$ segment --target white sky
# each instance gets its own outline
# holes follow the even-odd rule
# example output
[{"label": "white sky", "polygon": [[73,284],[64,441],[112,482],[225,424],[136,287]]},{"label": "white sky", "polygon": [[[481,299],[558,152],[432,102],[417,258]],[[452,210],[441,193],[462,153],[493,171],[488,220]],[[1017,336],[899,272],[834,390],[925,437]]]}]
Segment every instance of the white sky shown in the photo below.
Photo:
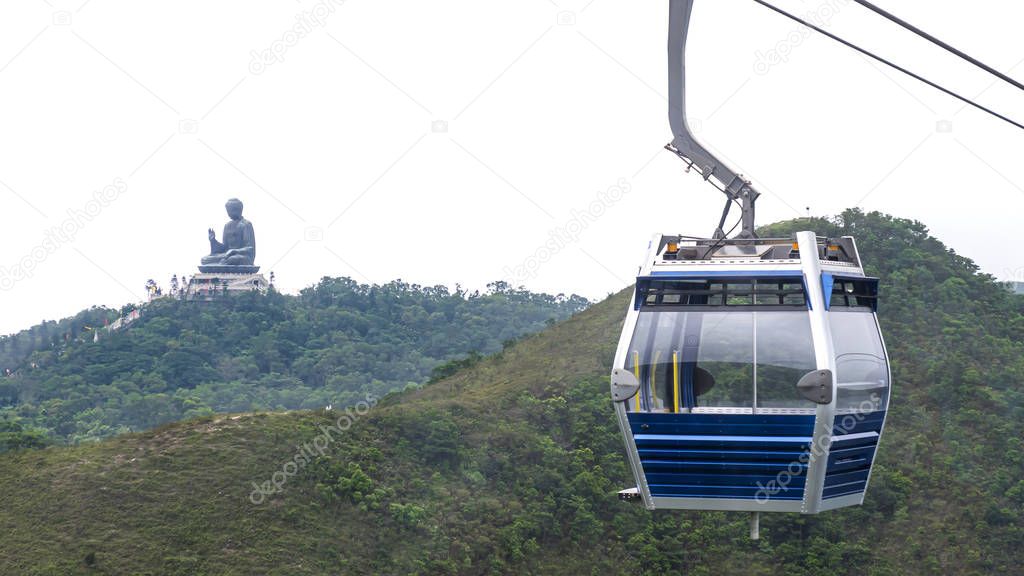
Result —
[{"label": "white sky", "polygon": [[[147,278],[166,284],[173,273],[192,273],[207,249],[206,228],[223,229],[225,199],[240,196],[258,237],[258,264],[276,273],[280,289],[294,292],[326,275],[349,275],[363,282],[405,281],[482,288],[489,281],[506,279],[535,290],[601,297],[628,284],[652,232],[711,233],[723,198],[661,147],[670,138],[665,97],[667,2],[610,0],[419,0],[347,0],[284,51],[283,59],[253,73],[252,54],[272,48],[317,1],[136,2],[107,0],[27,0],[0,4],[0,334],[92,307],[142,300]],[[759,223],[811,213],[823,216],[855,205],[922,220],[943,240],[999,278],[1024,280],[1024,252],[1015,249],[1024,202],[1023,133],[818,36],[802,36],[796,26],[748,0],[698,0],[690,43],[690,115],[701,137],[760,187]],[[1024,95],[848,1],[777,0],[780,5],[805,15],[834,6],[829,28],[1023,121]],[[988,0],[972,2],[887,0],[885,7],[1013,76],[1024,79],[1023,3]],[[118,180],[127,188],[70,239],[39,249],[52,227],[68,226],[69,210],[84,210],[96,191]],[[578,242],[568,242],[528,276],[508,276],[547,242],[552,229],[582,227]],[[631,191],[581,227],[570,222],[622,178]],[[29,277],[16,282],[2,276],[27,257],[37,264]],[[759,71],[757,53],[785,50],[787,61]],[[436,120],[448,122],[448,133],[431,131]],[[952,132],[936,130],[943,121],[952,121]]]}]

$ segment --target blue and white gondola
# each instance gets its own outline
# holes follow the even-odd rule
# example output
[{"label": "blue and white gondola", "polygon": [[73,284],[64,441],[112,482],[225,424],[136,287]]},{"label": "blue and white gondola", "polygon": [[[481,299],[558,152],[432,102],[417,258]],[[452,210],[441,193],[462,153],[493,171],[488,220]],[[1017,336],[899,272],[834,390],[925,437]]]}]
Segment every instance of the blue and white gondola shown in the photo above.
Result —
[{"label": "blue and white gondola", "polygon": [[806,231],[786,240],[688,240],[684,237],[655,235],[642,265],[617,350],[611,381],[612,398],[637,487],[619,493],[623,499],[640,499],[647,508],[813,513],[863,503],[888,405],[891,379],[889,364],[876,316],[878,297],[878,279],[866,277],[853,238],[825,239]]}]

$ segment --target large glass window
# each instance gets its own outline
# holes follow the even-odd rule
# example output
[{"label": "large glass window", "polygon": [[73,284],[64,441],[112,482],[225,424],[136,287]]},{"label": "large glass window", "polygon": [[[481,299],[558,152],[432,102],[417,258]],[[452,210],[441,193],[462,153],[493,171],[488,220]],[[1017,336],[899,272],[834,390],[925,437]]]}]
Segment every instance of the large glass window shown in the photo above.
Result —
[{"label": "large glass window", "polygon": [[884,350],[874,314],[868,309],[852,309],[832,308],[829,317],[836,356],[837,398],[837,412],[867,412],[886,409],[889,383],[888,367]]},{"label": "large glass window", "polygon": [[768,408],[814,408],[814,404],[796,393],[796,384],[805,374],[816,369],[816,362],[808,312],[755,312],[757,332],[756,351],[756,384],[757,406]]},{"label": "large glass window", "polygon": [[728,408],[749,411],[764,409],[814,409],[814,404],[802,398],[797,391],[796,384],[803,375],[815,368],[814,352],[807,310],[751,311],[703,311],[660,309],[641,310],[625,367],[635,372],[641,384],[641,394],[629,404],[631,410],[676,411]]},{"label": "large glass window", "polygon": [[[696,367],[708,371],[714,380],[714,386],[702,394],[695,396],[696,406],[711,407],[751,407],[753,403],[753,313],[738,313],[716,312],[708,313],[690,312],[688,320],[700,322],[700,330],[690,337],[690,344],[696,344]],[[699,341],[694,343],[693,336],[699,337]]]}]

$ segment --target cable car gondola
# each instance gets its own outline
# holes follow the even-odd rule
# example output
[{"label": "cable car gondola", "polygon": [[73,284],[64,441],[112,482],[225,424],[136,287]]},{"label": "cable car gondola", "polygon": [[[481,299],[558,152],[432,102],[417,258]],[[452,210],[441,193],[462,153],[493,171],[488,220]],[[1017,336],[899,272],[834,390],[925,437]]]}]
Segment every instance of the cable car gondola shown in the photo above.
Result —
[{"label": "cable car gondola", "polygon": [[[620,338],[611,376],[611,395],[636,485],[619,493],[624,500],[640,500],[647,508],[752,511],[751,534],[756,539],[759,512],[796,512],[808,514],[863,503],[888,406],[891,377],[887,355],[877,321],[878,279],[867,277],[853,237],[823,238],[808,230],[783,239],[759,239],[754,228],[754,207],[759,194],[747,181],[695,140],[686,122],[685,51],[693,0],[670,0],[669,66],[671,143],[667,147],[728,197],[718,226],[711,239],[655,234],[642,264]],[[724,229],[731,205],[741,206],[740,232],[730,240]]]},{"label": "cable car gondola", "polygon": [[639,499],[649,508],[813,513],[862,503],[889,400],[890,376],[886,352],[877,322],[878,279],[865,276],[853,237],[827,239],[802,231],[794,239],[704,240],[656,235],[642,266],[618,346],[612,377],[612,397],[637,487],[620,493],[624,499]]}]

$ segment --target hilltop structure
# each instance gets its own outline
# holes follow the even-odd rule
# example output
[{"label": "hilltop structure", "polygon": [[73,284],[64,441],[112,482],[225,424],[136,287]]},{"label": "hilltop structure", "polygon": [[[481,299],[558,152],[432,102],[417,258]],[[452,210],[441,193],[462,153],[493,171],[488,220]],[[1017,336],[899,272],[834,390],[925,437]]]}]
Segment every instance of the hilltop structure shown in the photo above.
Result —
[{"label": "hilltop structure", "polygon": [[185,298],[191,300],[210,300],[220,295],[232,292],[267,292],[270,284],[255,264],[256,249],[254,228],[252,223],[242,217],[244,205],[239,199],[233,198],[228,200],[225,206],[230,219],[224,226],[222,241],[218,241],[215,232],[212,228],[207,231],[211,249],[210,254],[202,258],[199,273],[191,277],[185,290]]}]

